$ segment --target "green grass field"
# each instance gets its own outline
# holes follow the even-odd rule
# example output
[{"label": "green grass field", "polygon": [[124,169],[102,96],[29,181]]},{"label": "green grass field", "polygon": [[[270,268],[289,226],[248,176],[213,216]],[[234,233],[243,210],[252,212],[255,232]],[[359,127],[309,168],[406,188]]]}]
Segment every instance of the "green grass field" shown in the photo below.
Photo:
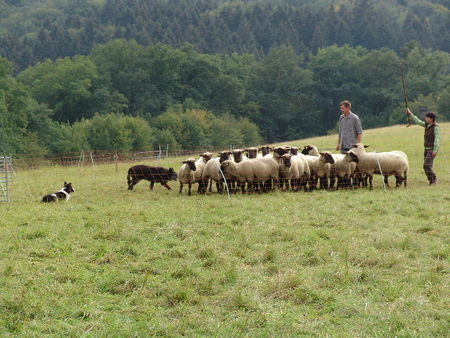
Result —
[{"label": "green grass field", "polygon": [[[126,171],[132,164],[107,165],[84,167],[56,167],[17,171],[11,190],[11,203],[0,203],[0,335],[23,336],[118,336],[296,336],[300,335],[339,336],[449,336],[449,298],[450,150],[450,123],[442,123],[442,149],[434,163],[440,184],[429,187],[422,168],[422,128],[398,126],[365,131],[364,142],[378,151],[403,150],[409,156],[411,168],[407,188],[383,190],[380,176],[374,178],[374,190],[298,192],[276,192],[264,195],[208,196],[178,196],[178,182],[169,182],[173,189],[169,191],[159,185],[151,192],[146,181],[139,183],[132,192],[127,190]],[[39,201],[44,194],[59,190],[64,180],[72,182],[76,191],[67,203],[44,204]],[[302,146],[312,142],[320,147],[334,147],[336,135],[285,143]],[[181,159],[170,159],[159,164],[179,168]]]}]

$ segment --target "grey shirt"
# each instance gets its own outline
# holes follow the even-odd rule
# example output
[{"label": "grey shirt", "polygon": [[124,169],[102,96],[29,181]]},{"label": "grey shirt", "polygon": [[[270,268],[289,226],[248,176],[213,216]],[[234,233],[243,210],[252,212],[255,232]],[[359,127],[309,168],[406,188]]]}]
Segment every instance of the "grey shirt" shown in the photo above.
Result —
[{"label": "grey shirt", "polygon": [[340,146],[341,150],[346,150],[350,149],[353,145],[357,143],[357,135],[362,133],[363,131],[360,119],[356,114],[351,112],[347,117],[343,113],[339,119],[339,134]]}]

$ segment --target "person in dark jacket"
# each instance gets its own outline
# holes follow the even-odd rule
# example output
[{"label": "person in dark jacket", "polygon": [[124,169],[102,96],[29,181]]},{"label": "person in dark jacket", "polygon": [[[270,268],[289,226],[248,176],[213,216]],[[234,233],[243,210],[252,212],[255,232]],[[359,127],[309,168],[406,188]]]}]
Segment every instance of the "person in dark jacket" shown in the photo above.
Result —
[{"label": "person in dark jacket", "polygon": [[439,126],[436,122],[436,114],[432,112],[426,113],[425,117],[425,121],[423,121],[414,115],[408,107],[406,110],[407,115],[411,117],[413,122],[425,128],[424,137],[424,162],[423,167],[426,175],[429,181],[429,185],[433,185],[437,183],[437,179],[436,175],[433,170],[433,162],[438,152],[439,148],[440,134],[440,130]]}]

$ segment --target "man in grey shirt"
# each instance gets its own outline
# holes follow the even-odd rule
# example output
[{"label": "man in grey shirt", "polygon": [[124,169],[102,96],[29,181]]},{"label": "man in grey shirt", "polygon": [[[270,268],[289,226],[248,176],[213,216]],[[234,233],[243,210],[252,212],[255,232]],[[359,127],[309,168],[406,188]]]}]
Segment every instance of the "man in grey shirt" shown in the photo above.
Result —
[{"label": "man in grey shirt", "polygon": [[346,100],[340,103],[340,109],[343,114],[339,117],[339,131],[338,142],[335,150],[340,150],[342,154],[351,149],[353,145],[357,143],[361,143],[363,130],[359,117],[355,114],[351,112],[351,102]]}]

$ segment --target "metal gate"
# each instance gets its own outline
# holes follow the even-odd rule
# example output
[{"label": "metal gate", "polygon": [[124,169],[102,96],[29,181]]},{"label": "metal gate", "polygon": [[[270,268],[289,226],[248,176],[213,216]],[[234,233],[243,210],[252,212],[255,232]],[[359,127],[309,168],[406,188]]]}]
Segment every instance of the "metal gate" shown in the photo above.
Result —
[{"label": "metal gate", "polygon": [[0,155],[0,202],[8,202],[10,201],[9,194],[10,186],[12,182],[12,173],[13,171],[11,157],[1,157]]}]

